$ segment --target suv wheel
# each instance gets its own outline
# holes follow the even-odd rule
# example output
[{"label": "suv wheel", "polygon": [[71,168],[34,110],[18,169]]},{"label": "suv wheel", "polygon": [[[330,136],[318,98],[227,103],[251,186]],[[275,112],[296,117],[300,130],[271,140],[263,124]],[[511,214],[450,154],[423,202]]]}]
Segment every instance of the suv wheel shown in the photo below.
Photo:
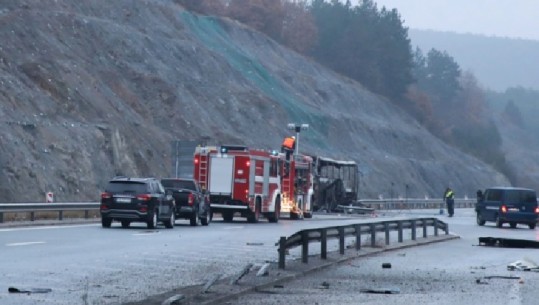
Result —
[{"label": "suv wheel", "polygon": [[500,228],[503,226],[503,220],[502,222],[499,216],[500,215],[496,215],[496,217],[495,222],[497,227]]},{"label": "suv wheel", "polygon": [[150,229],[155,229],[157,225],[157,211],[153,211],[153,212],[150,219],[148,220],[147,224],[147,228]]},{"label": "suv wheel", "polygon": [[110,218],[102,218],[102,227],[106,228],[110,228],[111,227],[112,219]]},{"label": "suv wheel", "polygon": [[175,222],[175,213],[176,212],[172,211],[170,216],[168,220],[164,221],[164,223],[165,227],[170,229],[174,228]]},{"label": "suv wheel", "polygon": [[196,211],[192,213],[190,217],[190,225],[193,226],[197,226],[199,223],[198,211]]},{"label": "suv wheel", "polygon": [[537,223],[531,223],[527,226],[529,226],[529,228],[533,230],[534,228],[535,230],[536,224]]},{"label": "suv wheel", "polygon": [[476,221],[479,226],[483,226],[485,223],[485,219],[484,221],[480,213],[478,212],[476,216]]}]

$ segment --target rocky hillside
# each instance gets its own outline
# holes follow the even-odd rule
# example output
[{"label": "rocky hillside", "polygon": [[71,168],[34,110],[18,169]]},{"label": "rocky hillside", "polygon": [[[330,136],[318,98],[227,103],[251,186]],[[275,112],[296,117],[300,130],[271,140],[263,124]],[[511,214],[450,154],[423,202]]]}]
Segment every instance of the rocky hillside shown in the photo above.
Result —
[{"label": "rocky hillside", "polygon": [[406,184],[410,197],[440,196],[446,186],[453,186],[458,196],[473,195],[476,189],[492,185],[508,184],[507,179],[487,165],[442,143],[396,106],[364,89],[360,84],[337,74],[281,46],[270,39],[235,22],[193,15],[169,0],[149,0],[81,1],[75,0],[5,0],[0,3],[0,92],[0,186],[4,202],[44,201],[45,192],[52,191],[58,201],[96,201],[106,181],[116,174],[163,177],[171,174],[171,140],[206,138],[209,144],[240,143],[259,148],[278,148],[283,137],[290,133],[286,128],[288,122],[307,123],[312,127],[301,134],[300,149],[306,152],[337,158],[359,161],[361,173],[360,197],[367,198],[404,194]]}]

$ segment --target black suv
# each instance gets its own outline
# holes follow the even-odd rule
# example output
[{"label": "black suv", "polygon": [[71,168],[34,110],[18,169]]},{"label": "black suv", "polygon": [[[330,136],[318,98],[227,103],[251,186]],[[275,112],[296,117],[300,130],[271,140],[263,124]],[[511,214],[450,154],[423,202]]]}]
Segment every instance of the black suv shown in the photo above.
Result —
[{"label": "black suv", "polygon": [[210,223],[210,206],[209,197],[196,180],[185,178],[166,178],[160,180],[166,191],[172,191],[176,206],[176,218],[190,219],[190,226],[197,226],[199,223],[206,226]]},{"label": "black suv", "polygon": [[148,228],[152,229],[156,227],[158,222],[163,222],[166,228],[173,228],[175,223],[175,202],[170,191],[166,192],[159,180],[154,178],[140,178],[116,177],[109,181],[104,191],[101,195],[100,213],[103,227],[107,228],[111,226],[112,221],[120,221],[123,228],[129,227],[131,222],[142,222],[146,223]]},{"label": "black suv", "polygon": [[495,222],[497,227],[502,227],[504,223],[509,223],[510,227],[514,228],[519,224],[525,224],[531,229],[535,229],[539,215],[539,209],[537,199],[536,191],[531,189],[510,187],[493,187],[485,190],[482,194],[478,191],[478,198],[475,209],[476,211],[477,224],[481,226],[487,221]]}]

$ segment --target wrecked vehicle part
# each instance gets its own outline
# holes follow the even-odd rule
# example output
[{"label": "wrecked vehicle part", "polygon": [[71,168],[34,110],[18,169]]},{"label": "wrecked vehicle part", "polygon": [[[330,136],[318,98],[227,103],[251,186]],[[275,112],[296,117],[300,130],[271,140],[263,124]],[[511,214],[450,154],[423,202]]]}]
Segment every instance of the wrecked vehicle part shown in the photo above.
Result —
[{"label": "wrecked vehicle part", "polygon": [[8,290],[9,293],[22,293],[26,294],[37,293],[47,293],[52,292],[52,289],[48,288],[36,288],[22,289],[14,287],[9,287]]},{"label": "wrecked vehicle part", "polygon": [[360,289],[361,294],[362,293],[381,294],[398,294],[400,293],[400,289],[398,288],[367,288],[365,289]]},{"label": "wrecked vehicle part", "polygon": [[495,246],[513,248],[539,248],[539,241],[532,240],[514,239],[510,238],[488,237],[479,237],[479,246]]}]

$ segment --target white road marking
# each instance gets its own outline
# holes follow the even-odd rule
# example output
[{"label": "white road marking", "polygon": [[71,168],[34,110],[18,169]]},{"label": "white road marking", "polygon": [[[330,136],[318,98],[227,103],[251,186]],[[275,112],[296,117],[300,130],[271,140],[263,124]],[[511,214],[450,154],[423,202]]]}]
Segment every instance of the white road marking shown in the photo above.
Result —
[{"label": "white road marking", "polygon": [[229,230],[242,229],[245,227],[243,226],[231,226],[223,228],[224,229]]},{"label": "white road marking", "polygon": [[39,241],[35,242],[28,242],[12,243],[7,244],[5,245],[9,247],[12,246],[24,246],[38,244],[45,244],[45,242],[43,241]]},{"label": "white road marking", "polygon": [[18,231],[37,230],[58,229],[74,228],[83,227],[96,226],[100,226],[100,224],[86,224],[82,225],[71,225],[51,226],[44,226],[30,227],[26,227],[8,228],[0,229],[0,232],[11,232]]}]

